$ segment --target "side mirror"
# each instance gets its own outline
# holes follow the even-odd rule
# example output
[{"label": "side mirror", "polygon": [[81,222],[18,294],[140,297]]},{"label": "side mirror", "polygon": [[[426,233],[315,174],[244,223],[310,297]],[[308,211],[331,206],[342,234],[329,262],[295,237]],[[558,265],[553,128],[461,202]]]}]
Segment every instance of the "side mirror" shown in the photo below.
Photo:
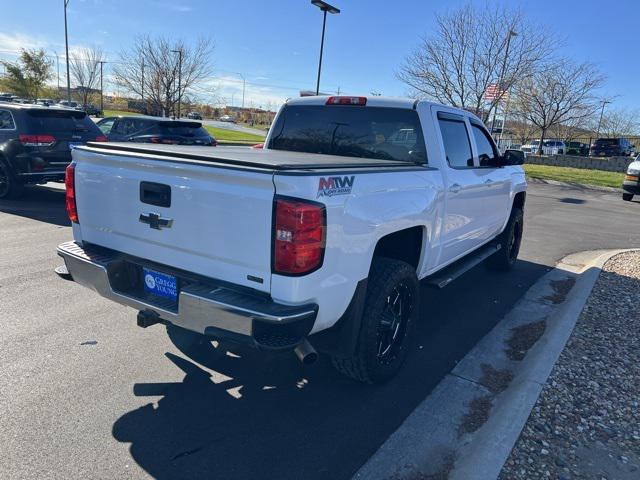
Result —
[{"label": "side mirror", "polygon": [[502,165],[520,165],[524,164],[525,158],[525,154],[523,151],[519,150],[508,149],[505,152],[502,159]]}]

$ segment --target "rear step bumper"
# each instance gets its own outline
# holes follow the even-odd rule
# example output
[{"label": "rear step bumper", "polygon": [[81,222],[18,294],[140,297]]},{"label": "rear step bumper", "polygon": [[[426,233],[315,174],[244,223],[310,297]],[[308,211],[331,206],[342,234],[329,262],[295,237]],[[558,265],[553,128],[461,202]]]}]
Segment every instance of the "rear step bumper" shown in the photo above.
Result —
[{"label": "rear step bumper", "polygon": [[[57,252],[64,260],[68,270],[74,281],[95,291],[103,297],[158,317],[164,322],[204,334],[236,341],[267,349],[291,349],[300,344],[312,329],[319,308],[314,304],[291,306],[276,303],[267,296],[257,295],[217,283],[213,280],[187,279],[180,272],[170,268],[156,265],[144,260],[130,257],[115,251],[93,246],[81,246],[73,241],[58,245]],[[132,272],[140,265],[161,269],[177,277],[180,285],[177,304],[166,303],[161,299],[151,299],[133,286],[142,279],[137,280]]]}]

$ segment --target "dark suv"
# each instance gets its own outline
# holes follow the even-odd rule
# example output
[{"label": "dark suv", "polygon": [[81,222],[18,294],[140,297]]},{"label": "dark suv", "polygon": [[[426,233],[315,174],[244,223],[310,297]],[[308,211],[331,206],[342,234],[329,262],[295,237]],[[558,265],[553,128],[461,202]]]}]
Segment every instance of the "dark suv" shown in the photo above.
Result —
[{"label": "dark suv", "polygon": [[64,181],[65,168],[71,161],[71,149],[89,141],[106,141],[106,138],[85,112],[66,108],[0,103],[0,198],[19,197],[25,184],[41,184],[51,181]]},{"label": "dark suv", "polygon": [[170,118],[143,116],[121,116],[117,117],[107,117],[96,123],[103,134],[107,136],[109,141],[129,141],[133,142],[190,145],[216,146],[218,142],[202,127],[202,123],[183,119],[175,120]]},{"label": "dark suv", "polygon": [[598,138],[591,146],[589,154],[591,156],[602,156],[606,157],[617,156],[629,156],[634,154],[635,148],[626,138]]}]

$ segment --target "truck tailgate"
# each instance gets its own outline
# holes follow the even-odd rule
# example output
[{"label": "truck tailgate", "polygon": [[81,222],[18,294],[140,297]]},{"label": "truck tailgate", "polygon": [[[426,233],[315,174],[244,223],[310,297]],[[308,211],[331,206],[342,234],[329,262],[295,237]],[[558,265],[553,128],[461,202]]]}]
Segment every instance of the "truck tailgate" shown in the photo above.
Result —
[{"label": "truck tailgate", "polygon": [[[270,290],[271,262],[271,223],[274,188],[271,171],[247,171],[166,161],[139,157],[134,153],[126,155],[77,149],[73,154],[77,164],[75,172],[80,235],[84,241],[183,270],[267,292]],[[170,188],[170,200],[168,204],[165,194]],[[159,188],[159,193],[152,191]]]}]

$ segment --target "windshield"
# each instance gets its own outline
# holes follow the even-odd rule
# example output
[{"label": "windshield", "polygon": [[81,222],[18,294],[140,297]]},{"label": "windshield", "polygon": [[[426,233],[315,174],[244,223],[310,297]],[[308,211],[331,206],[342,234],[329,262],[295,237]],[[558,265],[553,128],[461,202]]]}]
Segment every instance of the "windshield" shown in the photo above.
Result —
[{"label": "windshield", "polygon": [[306,105],[286,106],[279,115],[269,144],[270,149],[355,157],[373,158],[421,163],[426,163],[426,150],[417,111],[403,108]]}]

